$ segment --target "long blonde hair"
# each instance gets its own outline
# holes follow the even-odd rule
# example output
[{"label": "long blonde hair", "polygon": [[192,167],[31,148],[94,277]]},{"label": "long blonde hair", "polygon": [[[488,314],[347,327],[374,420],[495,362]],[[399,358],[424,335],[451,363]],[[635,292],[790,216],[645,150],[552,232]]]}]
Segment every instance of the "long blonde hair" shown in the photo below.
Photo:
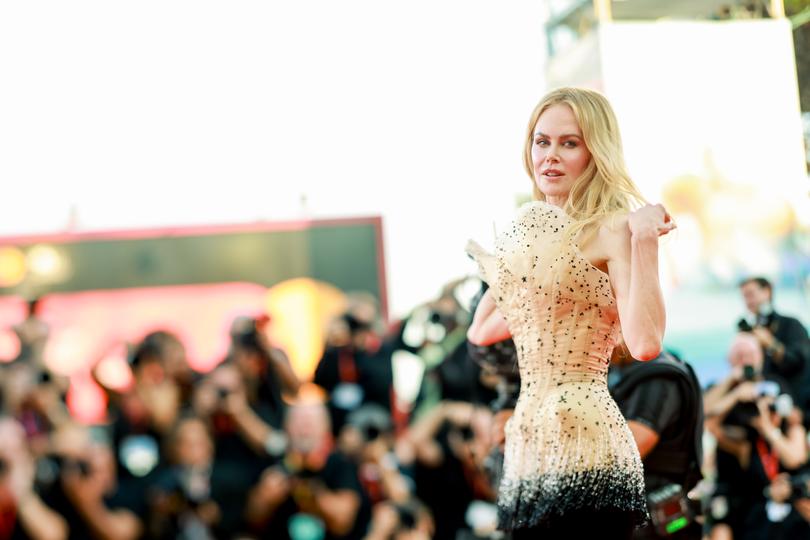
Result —
[{"label": "long blonde hair", "polygon": [[628,174],[624,160],[623,149],[617,120],[610,104],[602,94],[589,89],[570,87],[563,87],[552,91],[542,98],[533,111],[529,120],[523,155],[524,166],[532,181],[534,200],[546,200],[536,184],[532,159],[532,150],[535,126],[541,114],[554,105],[565,104],[570,107],[582,131],[584,142],[591,154],[591,158],[582,175],[575,180],[563,210],[575,221],[568,231],[572,238],[582,231],[590,228],[605,217],[628,212],[644,204],[645,200]]}]

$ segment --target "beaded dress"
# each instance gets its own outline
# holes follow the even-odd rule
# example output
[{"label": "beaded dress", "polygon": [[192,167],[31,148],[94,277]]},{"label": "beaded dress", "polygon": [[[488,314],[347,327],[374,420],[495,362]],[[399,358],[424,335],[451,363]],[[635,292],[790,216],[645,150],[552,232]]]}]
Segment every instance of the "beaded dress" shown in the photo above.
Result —
[{"label": "beaded dress", "polygon": [[576,510],[613,510],[632,513],[639,524],[647,517],[641,459],[631,433],[607,387],[607,373],[610,356],[620,331],[618,313],[608,276],[591,264],[565,232],[572,222],[562,209],[539,200],[523,205],[509,229],[497,236],[494,255],[485,251],[472,240],[466,250],[477,261],[482,279],[487,282],[500,312],[504,315],[517,348],[521,390],[513,415],[507,423],[503,473],[498,492],[499,527],[505,530],[551,524],[556,518]]}]

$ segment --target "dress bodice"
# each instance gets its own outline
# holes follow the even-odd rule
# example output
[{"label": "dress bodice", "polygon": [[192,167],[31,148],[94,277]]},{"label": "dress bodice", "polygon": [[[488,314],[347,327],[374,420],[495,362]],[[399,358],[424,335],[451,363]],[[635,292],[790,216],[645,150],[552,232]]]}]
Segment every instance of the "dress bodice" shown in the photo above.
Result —
[{"label": "dress bodice", "polygon": [[534,201],[523,206],[509,229],[497,237],[494,255],[487,253],[476,242],[470,241],[467,250],[478,262],[482,277],[489,285],[497,305],[506,319],[520,356],[521,377],[525,380],[535,380],[545,386],[567,381],[599,380],[605,377],[611,353],[619,333],[618,314],[608,275],[594,266],[584,257],[576,243],[565,234],[572,221],[561,208],[539,201]]}]

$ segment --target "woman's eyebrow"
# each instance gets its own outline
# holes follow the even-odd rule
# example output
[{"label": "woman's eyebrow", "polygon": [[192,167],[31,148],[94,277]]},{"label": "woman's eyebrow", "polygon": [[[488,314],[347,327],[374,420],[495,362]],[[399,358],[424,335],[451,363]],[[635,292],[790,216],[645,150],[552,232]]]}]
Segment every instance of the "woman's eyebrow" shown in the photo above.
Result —
[{"label": "woman's eyebrow", "polygon": [[[569,133],[567,134],[563,134],[558,138],[564,138],[573,137],[581,139],[582,137],[579,135],[575,133]],[[535,137],[544,137],[549,138],[549,136],[539,131],[538,131],[536,132],[535,133]]]}]

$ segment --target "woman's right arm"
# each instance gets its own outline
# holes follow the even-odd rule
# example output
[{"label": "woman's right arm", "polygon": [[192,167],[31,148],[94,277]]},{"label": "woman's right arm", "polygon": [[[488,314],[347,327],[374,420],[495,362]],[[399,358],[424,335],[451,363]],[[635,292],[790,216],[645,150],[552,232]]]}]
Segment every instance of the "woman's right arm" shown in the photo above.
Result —
[{"label": "woman's right arm", "polygon": [[472,322],[468,330],[467,335],[468,340],[475,345],[482,346],[487,346],[507,339],[511,337],[505,318],[498,309],[492,296],[492,290],[488,289],[483,295],[475,311]]}]

